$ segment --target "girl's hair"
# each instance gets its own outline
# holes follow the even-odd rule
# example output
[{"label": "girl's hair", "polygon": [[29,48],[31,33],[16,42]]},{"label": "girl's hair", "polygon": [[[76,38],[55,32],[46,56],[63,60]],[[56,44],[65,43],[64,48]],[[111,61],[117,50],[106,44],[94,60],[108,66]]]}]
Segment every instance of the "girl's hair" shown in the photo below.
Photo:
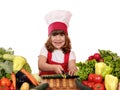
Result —
[{"label": "girl's hair", "polygon": [[50,33],[52,34],[50,34],[48,39],[46,43],[45,44],[46,47],[49,52],[53,52],[56,48],[52,45],[51,40],[51,36],[61,35],[65,35],[65,43],[63,47],[61,48],[64,54],[65,53],[69,53],[71,50],[71,42],[69,37],[67,37],[69,36],[65,34],[63,30],[55,30]]}]

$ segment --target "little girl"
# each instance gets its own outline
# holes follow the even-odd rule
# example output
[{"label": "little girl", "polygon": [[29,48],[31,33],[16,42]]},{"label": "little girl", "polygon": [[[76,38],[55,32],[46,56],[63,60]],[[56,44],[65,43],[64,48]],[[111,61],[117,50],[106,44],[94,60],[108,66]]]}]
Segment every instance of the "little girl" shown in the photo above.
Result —
[{"label": "little girl", "polygon": [[71,52],[71,42],[69,38],[67,29],[68,25],[68,23],[71,17],[71,13],[69,11],[59,10],[55,10],[57,11],[53,11],[47,14],[46,17],[45,16],[47,22],[49,26],[48,27],[48,39],[44,46],[42,48],[39,56],[38,57],[38,67],[40,71],[39,75],[43,75],[56,74],[62,74],[63,70],[66,74],[67,73],[72,76],[73,75],[74,75],[77,70],[76,63],[76,59],[75,54],[72,50]]}]

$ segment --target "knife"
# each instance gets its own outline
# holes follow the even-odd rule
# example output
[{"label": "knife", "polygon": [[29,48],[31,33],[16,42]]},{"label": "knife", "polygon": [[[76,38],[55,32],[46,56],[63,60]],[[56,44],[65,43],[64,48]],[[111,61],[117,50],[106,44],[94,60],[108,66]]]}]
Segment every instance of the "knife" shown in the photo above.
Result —
[{"label": "knife", "polygon": [[67,72],[66,74],[63,70],[62,73],[63,74],[61,74],[63,78],[66,78]]}]

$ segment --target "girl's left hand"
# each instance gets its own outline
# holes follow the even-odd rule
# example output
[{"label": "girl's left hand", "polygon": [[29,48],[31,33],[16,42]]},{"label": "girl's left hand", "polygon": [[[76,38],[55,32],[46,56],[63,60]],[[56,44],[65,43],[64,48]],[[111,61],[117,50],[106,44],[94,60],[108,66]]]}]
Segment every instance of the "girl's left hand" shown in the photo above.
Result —
[{"label": "girl's left hand", "polygon": [[69,67],[69,71],[68,74],[72,76],[75,75],[76,71],[78,70],[76,66],[74,65],[73,65]]}]

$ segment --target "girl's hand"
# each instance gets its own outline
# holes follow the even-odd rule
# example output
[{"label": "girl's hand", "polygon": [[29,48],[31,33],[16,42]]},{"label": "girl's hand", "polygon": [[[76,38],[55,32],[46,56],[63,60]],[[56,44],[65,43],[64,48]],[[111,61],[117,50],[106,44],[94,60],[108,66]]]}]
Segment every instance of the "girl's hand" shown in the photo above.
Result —
[{"label": "girl's hand", "polygon": [[61,65],[54,65],[53,68],[54,72],[56,72],[58,74],[62,74],[63,69],[64,70]]},{"label": "girl's hand", "polygon": [[75,63],[76,60],[70,60],[68,66],[68,72],[69,70],[68,74],[72,76],[75,75],[76,71],[78,70],[76,65],[76,61]]},{"label": "girl's hand", "polygon": [[78,70],[76,66],[75,65],[71,65],[70,67],[69,65],[69,70],[68,74],[72,76],[75,75],[76,71]]}]

